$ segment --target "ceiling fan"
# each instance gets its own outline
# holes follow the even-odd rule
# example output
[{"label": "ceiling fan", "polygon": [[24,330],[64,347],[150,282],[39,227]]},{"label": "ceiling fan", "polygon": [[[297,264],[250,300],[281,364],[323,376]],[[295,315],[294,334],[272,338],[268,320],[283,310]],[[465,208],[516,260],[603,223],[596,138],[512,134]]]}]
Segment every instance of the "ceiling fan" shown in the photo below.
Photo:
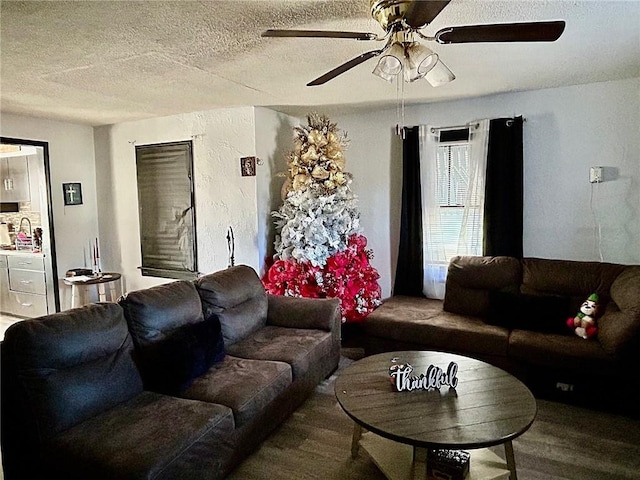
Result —
[{"label": "ceiling fan", "polygon": [[387,41],[382,48],[366,52],[342,64],[308,83],[307,87],[321,85],[373,57],[382,56],[373,72],[387,81],[391,81],[402,72],[405,81],[411,82],[424,77],[433,86],[443,85],[453,80],[455,76],[433,51],[415,40],[417,38],[442,44],[491,42],[551,42],[557,40],[564,31],[565,22],[560,20],[554,21],[469,25],[442,28],[431,37],[423,34],[421,30],[432,22],[452,0],[370,0],[372,16],[386,32],[383,36],[367,32],[350,32],[338,31],[270,29],[262,33],[262,37],[303,37],[352,39],[362,41]]}]

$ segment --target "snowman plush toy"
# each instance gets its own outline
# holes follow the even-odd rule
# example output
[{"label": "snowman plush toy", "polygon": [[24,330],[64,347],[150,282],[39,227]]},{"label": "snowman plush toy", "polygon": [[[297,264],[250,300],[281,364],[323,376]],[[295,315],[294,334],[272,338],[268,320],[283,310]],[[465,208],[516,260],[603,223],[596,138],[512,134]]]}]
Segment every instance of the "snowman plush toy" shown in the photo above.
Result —
[{"label": "snowman plush toy", "polygon": [[577,315],[575,317],[567,319],[567,324],[569,328],[574,329],[574,333],[584,339],[596,337],[598,330],[596,322],[596,317],[598,313],[599,305],[598,303],[599,299],[598,295],[594,293],[589,296],[581,306]]}]

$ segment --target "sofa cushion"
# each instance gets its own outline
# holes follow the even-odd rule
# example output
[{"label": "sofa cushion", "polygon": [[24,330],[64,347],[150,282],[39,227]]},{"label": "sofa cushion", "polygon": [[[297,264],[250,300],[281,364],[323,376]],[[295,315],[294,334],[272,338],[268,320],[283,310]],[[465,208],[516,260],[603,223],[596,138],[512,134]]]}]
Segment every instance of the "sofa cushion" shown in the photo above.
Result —
[{"label": "sofa cushion", "polygon": [[204,319],[199,295],[192,282],[186,281],[178,281],[128,293],[120,299],[119,303],[123,308],[134,342],[138,348],[162,340],[170,332],[183,325],[200,322]]},{"label": "sofa cushion", "polygon": [[606,308],[604,315],[598,319],[600,343],[607,353],[623,358],[640,350],[640,266],[629,266],[621,273],[612,284],[610,292],[612,301]]},{"label": "sofa cushion", "polygon": [[424,345],[424,348],[473,354],[506,356],[507,352],[508,338],[509,332],[506,328],[487,324],[480,317],[460,315],[443,311],[442,301],[418,297],[394,296],[384,301],[382,305],[369,315],[363,325],[364,332],[369,336],[386,338],[408,343]]},{"label": "sofa cushion", "polygon": [[606,354],[598,341],[586,341],[575,335],[563,335],[543,333],[516,329],[511,332],[509,339],[509,356],[525,362],[530,365],[537,366],[552,367],[557,369],[578,371],[586,375],[609,372],[614,364],[613,358]]},{"label": "sofa cushion", "polygon": [[205,317],[217,314],[221,323],[225,345],[229,346],[251,334],[266,325],[268,308],[266,292],[256,272],[250,267],[243,265],[239,265],[201,277],[194,282],[200,296]]},{"label": "sofa cushion", "polygon": [[[150,392],[144,392],[134,398],[86,421],[57,436],[45,450],[49,474],[52,478],[103,479],[221,478],[228,471],[227,464],[233,453],[233,441],[234,419],[230,409],[220,405],[166,396]],[[176,469],[181,474],[175,475]]]},{"label": "sofa cushion", "polygon": [[251,335],[228,348],[228,353],[236,357],[260,360],[268,360],[285,362],[291,365],[293,380],[300,378],[311,369],[332,361],[333,353],[333,343],[331,334],[321,330],[266,326]]},{"label": "sofa cushion", "polygon": [[537,294],[542,295],[547,294],[573,297],[577,303],[577,307],[591,294],[595,292],[601,297],[600,301],[606,303],[612,283],[625,267],[621,265],[599,262],[591,262],[532,258],[524,258],[522,262],[523,270],[523,277],[521,291],[528,294]]},{"label": "sofa cushion", "polygon": [[511,329],[515,328],[550,333],[569,334],[574,332],[566,326],[567,318],[573,316],[570,309],[571,302],[568,297],[544,295],[528,295],[517,292],[497,290],[499,291],[490,291],[489,296],[490,306],[486,322],[493,325],[498,325]]},{"label": "sofa cushion", "polygon": [[[47,439],[121,403],[134,397],[142,391],[142,381],[133,360],[133,345],[121,308],[112,302],[91,305],[16,323],[7,330],[3,344],[3,356],[8,355],[17,379],[16,387],[23,393],[17,410],[25,409],[30,421],[34,423],[40,439]],[[14,409],[11,415],[21,415]]]},{"label": "sofa cushion", "polygon": [[141,348],[139,356],[140,360],[140,368],[146,389],[168,394],[175,395],[183,391],[193,383],[194,379],[207,372],[212,365],[222,360],[225,355],[223,339],[220,324],[215,315],[204,321],[184,325],[166,334],[163,339]]},{"label": "sofa cushion", "polygon": [[266,406],[276,401],[279,396],[285,392],[292,382],[291,367],[287,363],[260,360],[242,359],[227,355],[223,361],[215,365],[204,375],[196,379],[193,383],[181,396],[186,398],[225,405],[233,410],[236,427],[241,427],[259,415]]},{"label": "sofa cushion", "polygon": [[522,270],[519,259],[503,256],[488,257],[456,256],[449,263],[447,274],[445,295],[443,307],[444,311],[462,315],[487,316],[489,307],[489,291],[511,287],[516,287],[520,285],[522,276]]},{"label": "sofa cushion", "polygon": [[147,389],[174,395],[187,388],[197,376],[204,374],[213,364],[221,360],[225,354],[220,323],[216,315],[210,315],[205,322],[200,299],[194,284],[188,281],[177,281],[147,289],[130,292],[118,301],[122,306],[135,342],[141,373]]}]

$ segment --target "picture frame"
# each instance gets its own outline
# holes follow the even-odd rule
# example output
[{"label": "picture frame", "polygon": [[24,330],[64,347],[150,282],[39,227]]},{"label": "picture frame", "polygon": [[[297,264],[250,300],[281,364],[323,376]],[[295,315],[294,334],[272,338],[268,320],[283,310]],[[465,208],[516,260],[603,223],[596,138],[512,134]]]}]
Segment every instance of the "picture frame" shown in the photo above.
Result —
[{"label": "picture frame", "polygon": [[63,183],[62,186],[64,202],[64,206],[76,205],[80,205],[83,203],[82,196],[82,192],[81,183],[77,182],[73,182],[69,183]]},{"label": "picture frame", "polygon": [[249,157],[243,157],[239,160],[241,160],[241,172],[242,176],[256,176],[256,156],[251,156]]}]

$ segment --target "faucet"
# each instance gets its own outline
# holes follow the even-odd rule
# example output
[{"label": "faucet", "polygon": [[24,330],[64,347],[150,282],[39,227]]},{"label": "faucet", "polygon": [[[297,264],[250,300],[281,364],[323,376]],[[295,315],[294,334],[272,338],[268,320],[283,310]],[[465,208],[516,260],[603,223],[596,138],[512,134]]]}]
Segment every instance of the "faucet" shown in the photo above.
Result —
[{"label": "faucet", "polygon": [[25,217],[22,217],[20,221],[20,225],[18,230],[19,232],[22,231],[23,223],[26,220],[29,230],[28,236],[31,237],[32,235],[32,226],[30,221],[29,218]]}]

